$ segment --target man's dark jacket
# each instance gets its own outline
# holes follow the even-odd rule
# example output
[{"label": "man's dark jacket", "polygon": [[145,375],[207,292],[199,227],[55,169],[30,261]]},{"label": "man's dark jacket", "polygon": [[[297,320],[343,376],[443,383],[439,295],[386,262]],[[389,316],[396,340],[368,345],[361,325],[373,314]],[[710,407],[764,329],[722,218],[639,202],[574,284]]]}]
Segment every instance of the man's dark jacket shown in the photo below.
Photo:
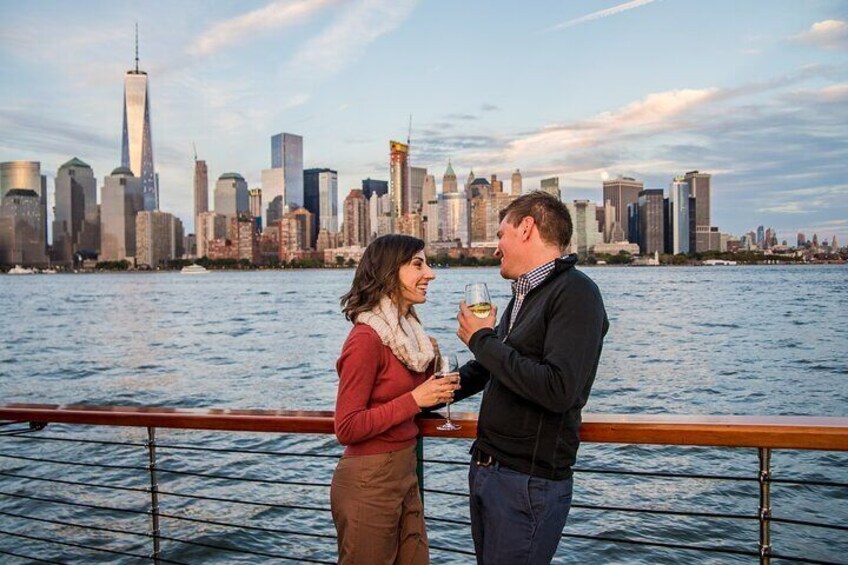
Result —
[{"label": "man's dark jacket", "polygon": [[509,468],[535,476],[557,480],[570,478],[578,447],[582,408],[587,402],[597,369],[603,340],[609,325],[600,292],[593,281],[575,268],[576,256],[558,259],[551,275],[526,295],[511,332],[505,341],[514,302],[513,298],[495,330],[486,328],[475,332],[468,344],[476,359],[461,367],[461,387],[456,398],[461,399],[485,389],[479,413],[477,439],[473,447]]}]

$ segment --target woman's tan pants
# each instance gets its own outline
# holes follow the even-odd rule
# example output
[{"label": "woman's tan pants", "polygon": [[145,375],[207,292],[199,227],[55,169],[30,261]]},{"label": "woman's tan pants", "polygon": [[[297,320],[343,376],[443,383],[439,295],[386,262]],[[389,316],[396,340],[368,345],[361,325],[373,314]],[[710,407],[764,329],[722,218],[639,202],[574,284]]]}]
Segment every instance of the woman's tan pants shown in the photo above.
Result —
[{"label": "woman's tan pants", "polygon": [[399,451],[381,454],[342,458],[336,468],[331,487],[331,505],[333,518],[338,534],[339,565],[429,565],[429,551],[425,528],[422,504],[418,489],[415,445]]}]

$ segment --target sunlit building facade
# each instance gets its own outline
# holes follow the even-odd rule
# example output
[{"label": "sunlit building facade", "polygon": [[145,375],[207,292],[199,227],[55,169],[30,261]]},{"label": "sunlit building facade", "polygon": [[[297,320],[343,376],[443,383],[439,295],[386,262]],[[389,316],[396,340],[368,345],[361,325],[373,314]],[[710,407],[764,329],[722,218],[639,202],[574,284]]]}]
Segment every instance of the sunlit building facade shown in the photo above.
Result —
[{"label": "sunlit building facade", "polygon": [[138,69],[138,59],[136,55],[136,67],[125,74],[124,93],[122,147],[122,166],[130,169],[135,177],[141,182],[145,210],[156,210],[159,206],[158,181],[154,168],[150,114],[150,103],[148,79],[147,73]]},{"label": "sunlit building facade", "polygon": [[87,256],[96,254],[99,249],[99,213],[96,199],[97,183],[93,171],[90,166],[76,157],[60,166],[55,179],[54,206],[54,217],[52,235],[52,258],[55,264],[70,265],[74,262],[74,255],[82,253]]},{"label": "sunlit building facade", "polygon": [[[30,217],[28,212],[27,226],[36,221],[34,225],[35,232],[26,236],[36,238],[34,243],[30,242],[28,245],[40,246],[42,257],[47,253],[47,183],[46,176],[42,175],[40,169],[40,162],[34,161],[11,161],[0,163],[0,204],[10,190],[25,190],[34,192],[38,196],[39,210],[39,218]],[[31,205],[28,194],[24,208],[30,211]],[[22,194],[15,197],[21,198]]]},{"label": "sunlit building facade", "polygon": [[230,217],[234,217],[243,213],[249,213],[249,193],[246,181],[239,173],[229,172],[221,175],[216,183],[214,198],[215,204],[214,212]]},{"label": "sunlit building facade", "polygon": [[119,167],[112,171],[111,175],[105,177],[101,197],[101,250],[99,258],[102,261],[113,261],[128,260],[132,262],[136,254],[136,214],[144,209],[144,199],[141,179],[135,177],[130,169],[125,167]]}]

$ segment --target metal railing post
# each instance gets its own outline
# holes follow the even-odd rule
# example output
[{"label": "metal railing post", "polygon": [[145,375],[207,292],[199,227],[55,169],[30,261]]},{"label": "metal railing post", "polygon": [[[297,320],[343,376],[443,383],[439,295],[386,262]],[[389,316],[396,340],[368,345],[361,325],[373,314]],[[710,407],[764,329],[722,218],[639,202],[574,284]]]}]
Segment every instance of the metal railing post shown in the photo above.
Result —
[{"label": "metal railing post", "polygon": [[759,552],[761,565],[770,565],[770,560],[772,552],[772,548],[770,542],[770,528],[771,512],[770,489],[770,460],[771,450],[768,448],[759,448],[759,478],[758,476],[760,494],[759,499]]},{"label": "metal railing post", "polygon": [[158,485],[156,469],[156,448],[155,427],[148,427],[148,439],[146,443],[148,449],[149,459],[149,463],[148,468],[150,476],[151,512],[153,551],[151,557],[155,565],[159,565],[160,561],[160,537],[159,512]]},{"label": "metal railing post", "polygon": [[416,471],[418,482],[420,498],[423,506],[424,500],[424,455],[423,451],[424,441],[423,436],[418,435],[416,446],[416,456],[417,460]]}]

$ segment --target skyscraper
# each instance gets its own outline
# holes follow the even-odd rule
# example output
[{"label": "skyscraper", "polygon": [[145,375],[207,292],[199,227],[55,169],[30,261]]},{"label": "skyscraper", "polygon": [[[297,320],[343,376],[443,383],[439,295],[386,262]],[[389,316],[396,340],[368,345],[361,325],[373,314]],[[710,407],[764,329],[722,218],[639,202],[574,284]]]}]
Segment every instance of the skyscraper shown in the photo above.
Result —
[{"label": "skyscraper", "polygon": [[246,181],[240,174],[232,172],[221,174],[217,182],[214,195],[215,205],[215,212],[226,216],[229,218],[234,217],[240,214],[249,212],[249,193]]},{"label": "skyscraper", "polygon": [[383,196],[388,194],[388,181],[376,180],[373,179],[369,178],[362,180],[362,190],[366,199],[371,200],[372,195]]},{"label": "skyscraper", "polygon": [[521,195],[523,188],[522,176],[519,170],[516,169],[511,178],[511,192],[513,196],[517,196]]},{"label": "skyscraper", "polygon": [[345,199],[344,206],[344,243],[348,246],[363,246],[367,245],[369,230],[369,218],[367,202],[363,194],[361,189],[352,189]]},{"label": "skyscraper", "polygon": [[691,252],[690,227],[690,206],[691,190],[688,183],[684,177],[676,177],[672,182],[669,189],[669,225],[670,235],[669,240],[671,244],[670,252],[674,254],[687,254]]},{"label": "skyscraper", "polygon": [[248,191],[249,209],[250,215],[254,222],[255,229],[258,233],[262,231],[263,226],[262,221],[262,190],[259,188],[255,188]]},{"label": "skyscraper", "polygon": [[39,218],[30,217],[31,207],[30,195],[24,195],[20,193],[15,197],[21,204],[20,210],[27,210],[27,225],[34,225],[36,231],[26,236],[33,239],[28,245],[41,247],[42,256],[46,256],[47,246],[47,184],[46,177],[40,173],[40,162],[34,161],[11,161],[0,163],[0,204],[11,189],[26,190],[34,192],[38,196],[39,208]]},{"label": "skyscraper", "polygon": [[155,268],[182,255],[182,241],[183,231],[182,222],[170,213],[158,211],[140,211],[136,216],[136,259],[137,265],[144,265]]},{"label": "skyscraper", "polygon": [[436,187],[435,176],[431,174],[425,175],[422,192],[422,202],[424,206],[427,203],[436,199],[436,194],[437,192]]},{"label": "skyscraper", "polygon": [[208,191],[209,187],[208,178],[208,169],[205,160],[197,160],[195,155],[194,190],[194,211],[195,231],[197,231],[197,219],[200,214],[208,211]]},{"label": "skyscraper", "polygon": [[[633,178],[620,176],[615,179],[603,182],[603,202],[610,200],[615,212],[615,216],[612,220],[613,224],[617,223],[621,229],[621,233],[626,237],[629,231],[627,212],[627,205],[637,203],[639,193],[644,189],[644,185],[641,181],[637,181]],[[613,225],[613,230],[615,230],[615,225]]]},{"label": "skyscraper", "polygon": [[427,169],[420,167],[410,167],[410,188],[409,197],[410,201],[408,207],[410,212],[420,213],[422,209],[424,200],[423,195],[425,180],[427,176]]},{"label": "skyscraper", "polygon": [[442,191],[444,194],[456,193],[458,189],[457,178],[449,159],[449,163],[443,176]]},{"label": "skyscraper", "polygon": [[595,212],[595,206],[588,200],[575,200],[573,203],[565,204],[571,216],[573,228],[572,240],[570,246],[571,251],[582,256],[588,255],[593,249],[596,244],[603,242],[603,232],[599,229]]},{"label": "skyscraper", "polygon": [[[293,208],[304,205],[303,162],[303,138],[299,135],[288,133],[280,133],[271,137],[271,168],[262,171],[262,184],[263,198],[268,206],[272,205],[276,197],[280,196],[283,207],[287,205]],[[271,225],[266,206],[266,220],[265,225]]]},{"label": "skyscraper", "polygon": [[327,168],[316,168],[304,170],[304,207],[315,216],[312,225],[312,232],[310,246],[315,247],[317,243],[317,235],[320,230],[326,230],[332,232],[338,232],[338,176],[337,171]]},{"label": "skyscraper", "polygon": [[717,246],[710,246],[711,220],[711,215],[710,211],[711,203],[711,190],[710,186],[711,178],[711,174],[701,173],[698,170],[685,173],[684,178],[690,186],[691,196],[696,199],[695,222],[695,228],[696,238],[692,243],[693,247],[692,252],[704,252],[712,249],[717,250]]},{"label": "skyscraper", "polygon": [[552,178],[541,179],[541,191],[545,192],[552,195],[561,200],[561,196],[562,197],[559,185],[559,177],[550,177]]},{"label": "skyscraper", "polygon": [[130,169],[135,177],[141,180],[145,210],[157,210],[159,204],[158,179],[154,170],[151,127],[150,120],[150,104],[147,73],[138,69],[138,37],[136,28],[136,46],[135,69],[125,73],[124,91],[122,150],[122,166]]},{"label": "skyscraper", "polygon": [[408,163],[409,153],[409,146],[400,142],[394,141],[390,141],[390,188],[391,200],[393,204],[393,215],[397,217],[410,212],[409,205],[409,167]]},{"label": "skyscraper", "polygon": [[225,238],[227,233],[227,217],[221,214],[214,212],[207,211],[200,214],[197,219],[196,235],[197,239],[197,256],[202,257],[207,256],[209,252],[209,243],[217,239]]},{"label": "skyscraper", "polygon": [[640,252],[644,255],[652,255],[656,252],[664,253],[663,216],[663,202],[664,198],[662,189],[649,189],[640,192],[638,199],[638,223]]},{"label": "skyscraper", "polygon": [[136,178],[130,169],[125,167],[117,167],[109,176],[105,177],[102,192],[101,215],[101,251],[98,259],[105,261],[117,261],[134,258],[136,254],[136,216],[138,212],[143,210],[144,199],[141,179]]},{"label": "skyscraper", "polygon": [[439,207],[440,239],[444,241],[454,241],[459,240],[462,246],[467,246],[469,242],[468,217],[468,201],[466,197],[465,191],[459,192],[444,192],[439,195]]},{"label": "skyscraper", "polygon": [[60,166],[55,179],[54,214],[52,237],[53,241],[52,254],[55,263],[67,265],[72,264],[76,253],[83,251],[95,254],[99,249],[99,222],[96,195],[97,184],[91,167],[79,159],[74,158]]},{"label": "skyscraper", "polygon": [[0,264],[46,267],[47,261],[43,240],[39,237],[42,226],[41,202],[37,193],[33,190],[12,188],[6,191],[0,203]]}]

